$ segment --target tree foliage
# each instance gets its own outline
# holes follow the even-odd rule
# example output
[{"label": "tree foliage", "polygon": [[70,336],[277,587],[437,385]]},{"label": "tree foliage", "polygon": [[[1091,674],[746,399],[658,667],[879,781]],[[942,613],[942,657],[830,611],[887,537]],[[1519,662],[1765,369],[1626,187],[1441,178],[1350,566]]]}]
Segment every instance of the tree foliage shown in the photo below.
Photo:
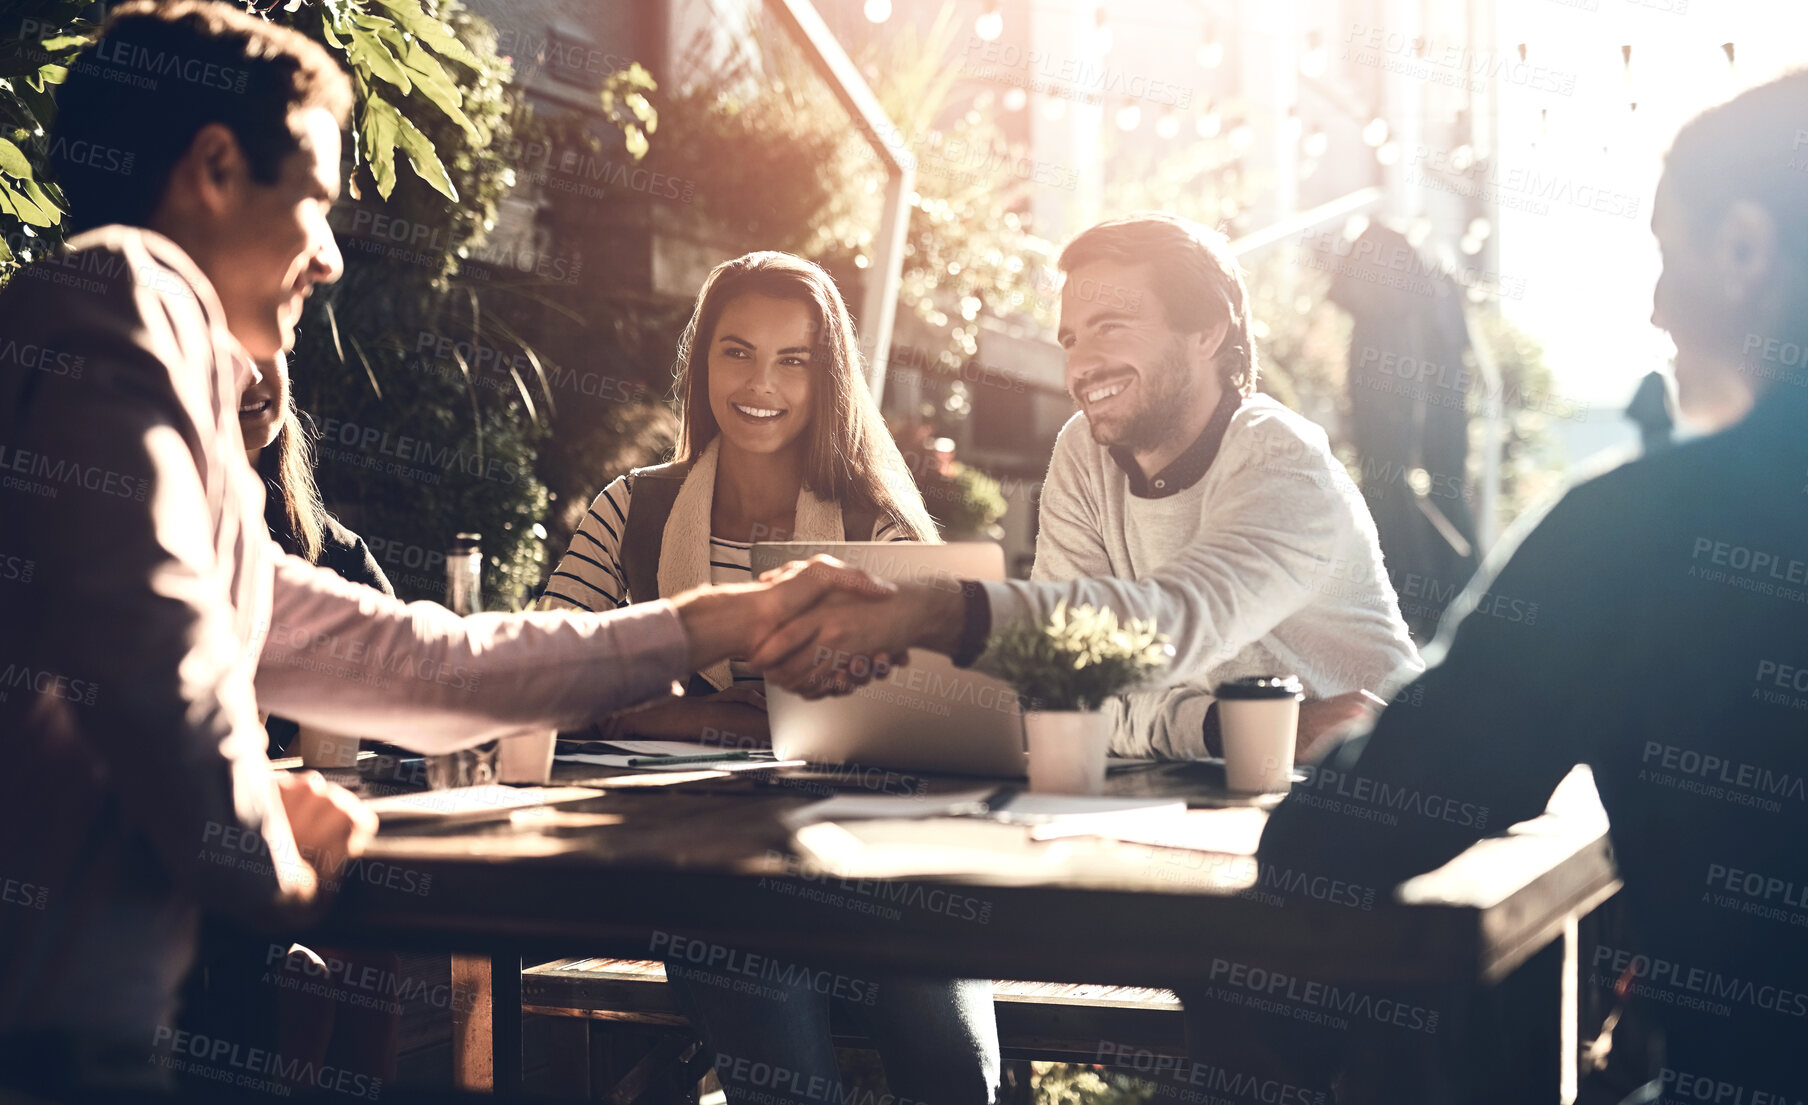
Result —
[{"label": "tree foliage", "polygon": [[86,42],[92,26],[78,16],[88,5],[67,0],[19,0],[17,24],[9,24],[0,40],[0,286],[20,267],[61,245],[67,212],[66,199],[42,170],[49,157],[49,125],[55,118],[54,87],[65,81],[71,61]]},{"label": "tree foliage", "polygon": [[[363,170],[386,200],[397,183],[396,154],[399,149],[415,174],[454,203],[460,198],[426,118],[437,113],[457,125],[472,148],[488,145],[492,135],[466,109],[467,88],[494,74],[494,60],[481,61],[456,35],[432,0],[293,0],[280,8],[247,1],[245,7],[325,42],[351,72],[356,90],[353,195],[357,196],[357,170]],[[0,283],[21,264],[62,244],[68,206],[45,170],[55,109],[52,87],[63,82],[75,55],[91,40],[97,27],[80,16],[93,5],[75,0],[22,0],[8,11],[18,10],[19,20],[0,40]]]},{"label": "tree foliage", "polygon": [[[548,501],[534,464],[554,390],[520,320],[534,315],[538,278],[511,270],[518,254],[486,247],[503,195],[515,185],[514,132],[534,123],[510,86],[510,64],[496,54],[494,30],[452,0],[241,0],[247,9],[319,40],[350,72],[355,92],[347,197],[332,214],[347,264],[344,279],[310,298],[291,360],[298,400],[327,431],[320,445],[319,479],[330,508],[386,546],[412,549],[397,584],[407,597],[437,597],[443,584],[429,571],[410,577],[405,568],[426,562],[456,532],[475,529],[485,533],[485,593],[512,603],[537,579],[544,554],[535,523]],[[96,28],[81,17],[92,5],[72,0],[23,0],[0,40],[0,279],[62,244],[67,206],[46,172],[55,106],[52,90]],[[599,116],[621,129],[630,148],[644,150],[655,125],[645,72],[612,76],[598,102]],[[378,225],[406,228],[401,244],[368,231]]]},{"label": "tree foliage", "polygon": [[[873,263],[886,168],[842,106],[786,38],[769,32],[736,44],[728,58],[713,62],[710,83],[672,89],[657,98],[662,119],[686,140],[664,143],[648,158],[651,166],[696,184],[695,208],[704,226],[730,249],[776,248],[814,259],[839,277],[850,300]],[[1018,317],[1049,309],[1037,283],[1049,246],[1033,235],[1019,211],[1032,185],[1002,168],[1009,145],[993,123],[977,113],[953,112],[950,97],[959,66],[949,65],[960,30],[949,7],[923,34],[906,26],[855,58],[917,167],[898,305],[936,345],[923,351],[931,366],[955,370],[976,353],[980,316]],[[708,50],[698,43],[679,68],[697,70]]]}]

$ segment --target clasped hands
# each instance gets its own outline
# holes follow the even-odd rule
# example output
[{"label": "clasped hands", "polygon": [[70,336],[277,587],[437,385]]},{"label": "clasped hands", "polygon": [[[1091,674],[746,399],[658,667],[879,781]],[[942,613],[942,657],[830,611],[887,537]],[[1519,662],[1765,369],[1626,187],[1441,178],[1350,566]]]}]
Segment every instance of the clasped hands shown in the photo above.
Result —
[{"label": "clasped hands", "polygon": [[700,588],[673,599],[691,647],[691,664],[697,671],[730,656],[741,656],[770,683],[809,698],[846,694],[904,664],[912,646],[952,652],[965,614],[959,586],[889,583],[824,555],[769,571],[754,583]]}]

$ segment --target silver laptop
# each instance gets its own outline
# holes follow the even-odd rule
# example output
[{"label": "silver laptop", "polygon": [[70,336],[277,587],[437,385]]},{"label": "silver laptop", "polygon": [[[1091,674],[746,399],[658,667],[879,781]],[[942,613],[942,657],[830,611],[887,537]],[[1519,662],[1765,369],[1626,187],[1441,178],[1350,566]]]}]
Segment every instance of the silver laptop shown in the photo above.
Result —
[{"label": "silver laptop", "polygon": [[[1023,727],[1015,690],[1001,680],[955,667],[945,655],[913,648],[909,664],[847,696],[811,701],[769,685],[767,691],[773,751],[778,758],[833,764],[853,763],[906,770],[1016,778],[1026,774]],[[824,553],[886,580],[956,586],[960,580],[1001,580],[1005,577],[1003,548],[990,542],[931,544],[912,542],[868,542],[860,543],[755,543],[750,554],[754,574]]]}]

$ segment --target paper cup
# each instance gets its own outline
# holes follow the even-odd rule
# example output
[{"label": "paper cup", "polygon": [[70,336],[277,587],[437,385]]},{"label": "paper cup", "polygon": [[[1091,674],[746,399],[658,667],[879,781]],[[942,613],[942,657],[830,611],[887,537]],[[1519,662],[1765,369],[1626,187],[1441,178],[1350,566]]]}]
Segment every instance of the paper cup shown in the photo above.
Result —
[{"label": "paper cup", "polygon": [[1029,788],[1031,792],[1044,793],[1094,795],[1102,793],[1110,738],[1109,720],[1102,712],[1030,711],[1023,715],[1027,740]]},{"label": "paper cup", "polygon": [[302,725],[297,728],[296,748],[304,768],[323,769],[342,769],[356,767],[361,738],[342,735],[307,725]]},{"label": "paper cup", "polygon": [[556,730],[549,729],[536,733],[505,738],[500,742],[499,780],[504,783],[541,785],[549,782],[555,748]]},{"label": "paper cup", "polygon": [[1226,784],[1228,790],[1244,793],[1282,793],[1291,789],[1300,700],[1304,699],[1296,676],[1258,676],[1222,683],[1215,692],[1226,768]]}]

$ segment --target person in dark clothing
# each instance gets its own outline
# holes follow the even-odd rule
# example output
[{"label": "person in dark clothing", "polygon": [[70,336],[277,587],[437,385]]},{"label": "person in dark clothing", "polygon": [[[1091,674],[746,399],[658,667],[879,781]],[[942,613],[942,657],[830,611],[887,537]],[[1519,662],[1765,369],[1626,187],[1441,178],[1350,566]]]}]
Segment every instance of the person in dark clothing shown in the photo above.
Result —
[{"label": "person in dark clothing", "polygon": [[273,361],[259,365],[261,375],[242,394],[238,415],[248,461],[264,482],[266,494],[266,520],[272,536],[284,552],[303,557],[351,581],[370,586],[392,597],[395,591],[362,538],[326,511],[315,479],[308,421],[294,404],[285,354],[278,353]]},{"label": "person in dark clothing", "polygon": [[[1665,1037],[1657,1088],[1664,1100],[1795,1101],[1808,1095],[1808,1065],[1784,1043],[1808,1036],[1808,648],[1808,375],[1795,352],[1808,340],[1808,190],[1798,166],[1808,112],[1808,72],[1753,89],[1689,122],[1670,150],[1651,221],[1664,257],[1652,321],[1674,337],[1681,410],[1714,433],[1627,465],[1573,489],[1455,604],[1429,660],[1437,661],[1364,734],[1333,748],[1310,779],[1274,811],[1261,842],[1260,862],[1384,887],[1443,864],[1485,834],[1541,813],[1555,785],[1577,764],[1589,765],[1606,812],[1633,929],[1632,946],[1593,948],[1582,969],[1602,986],[1622,982]],[[1486,827],[1402,813],[1390,824],[1313,804],[1313,788],[1335,786],[1345,812],[1373,790],[1424,794],[1487,809]],[[1506,617],[1505,610],[1537,610],[1535,620]]]},{"label": "person in dark clothing", "polygon": [[[348,1003],[337,986],[317,985],[307,993],[273,984],[327,979],[326,961],[342,964],[342,969],[384,979],[402,978],[399,956],[386,950],[321,948],[318,953],[296,943],[286,953],[266,935],[248,932],[235,925],[211,921],[204,926],[196,963],[185,983],[181,1024],[189,1031],[210,1037],[254,1040],[275,1053],[321,1065],[331,1059],[339,1066],[385,1081],[394,1081],[401,1016],[399,1002],[380,1008]],[[257,363],[258,375],[241,393],[237,416],[250,465],[265,484],[265,524],[281,549],[393,597],[394,590],[363,540],[326,511],[316,483],[308,422],[294,402],[286,356],[279,351],[273,359]],[[271,757],[295,748],[300,725],[286,717],[265,717]],[[208,1089],[198,1078],[182,1086],[184,1094]]]},{"label": "person in dark clothing", "polygon": [[[308,423],[294,403],[285,353],[279,352],[272,360],[258,364],[259,375],[241,394],[238,417],[248,460],[265,485],[265,522],[281,550],[308,560],[352,582],[370,586],[393,598],[395,591],[362,538],[326,511],[316,483]],[[294,745],[300,726],[285,717],[270,716],[265,722],[271,756],[282,755]]]},{"label": "person in dark clothing", "polygon": [[1664,375],[1658,371],[1652,371],[1642,378],[1624,414],[1625,418],[1635,424],[1641,435],[1642,453],[1649,455],[1671,446],[1675,422]]},{"label": "person in dark clothing", "polygon": [[1461,285],[1424,258],[1404,233],[1376,221],[1348,247],[1349,258],[1335,261],[1327,299],[1349,312],[1352,322],[1348,367],[1351,436],[1360,461],[1360,486],[1376,522],[1388,572],[1416,643],[1431,639],[1452,595],[1470,580],[1477,565],[1477,536],[1467,472],[1470,392],[1482,389],[1465,360],[1471,345]]}]

